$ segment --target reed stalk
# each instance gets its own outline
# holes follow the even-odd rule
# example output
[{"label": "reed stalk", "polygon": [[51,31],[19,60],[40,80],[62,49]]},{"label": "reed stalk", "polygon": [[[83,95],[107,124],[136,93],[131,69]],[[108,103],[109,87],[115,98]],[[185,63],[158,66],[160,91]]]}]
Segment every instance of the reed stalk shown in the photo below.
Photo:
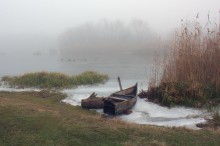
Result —
[{"label": "reed stalk", "polygon": [[[177,30],[171,42],[166,56],[161,67],[161,70],[153,72],[154,74],[149,82],[148,91],[152,99],[160,99],[161,103],[169,105],[176,104],[181,104],[193,106],[200,106],[206,103],[207,99],[212,99],[216,101],[220,102],[220,34],[217,29],[217,26],[212,24],[209,20],[206,26],[202,28],[199,23],[197,17],[196,21],[191,25],[187,22],[183,22],[179,30]],[[159,82],[157,82],[159,73],[163,73],[160,77]],[[158,62],[157,64],[154,66],[158,66]]]}]

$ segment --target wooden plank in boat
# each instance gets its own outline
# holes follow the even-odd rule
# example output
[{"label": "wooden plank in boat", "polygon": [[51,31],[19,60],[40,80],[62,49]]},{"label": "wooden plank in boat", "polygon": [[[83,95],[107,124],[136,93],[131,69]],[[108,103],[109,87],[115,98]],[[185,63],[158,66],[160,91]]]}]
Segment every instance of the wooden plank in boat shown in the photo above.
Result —
[{"label": "wooden plank in boat", "polygon": [[115,97],[109,97],[109,99],[114,99],[118,100],[127,101],[128,99],[121,98]]}]

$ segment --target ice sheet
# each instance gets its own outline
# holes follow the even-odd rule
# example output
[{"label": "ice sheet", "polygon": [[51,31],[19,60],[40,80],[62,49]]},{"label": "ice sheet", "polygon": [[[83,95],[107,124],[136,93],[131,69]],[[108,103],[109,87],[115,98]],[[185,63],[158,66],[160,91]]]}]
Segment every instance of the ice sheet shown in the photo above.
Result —
[{"label": "ice sheet", "polygon": [[[202,122],[206,122],[205,117],[210,115],[204,110],[195,109],[191,108],[178,107],[172,108],[163,107],[153,103],[147,102],[143,99],[138,98],[136,105],[132,109],[132,113],[128,115],[123,115],[117,116],[122,120],[133,123],[142,124],[155,125],[159,126],[178,127],[182,126],[193,129],[198,129],[195,125]],[[119,90],[119,87],[117,81],[111,80],[106,83],[97,85],[89,86],[81,86],[75,89],[66,89],[62,91],[68,95],[62,102],[64,102],[76,106],[81,104],[81,100],[87,98],[91,93],[95,92],[100,96],[107,96],[112,93]],[[0,91],[8,91],[12,92],[13,91],[17,92],[28,91],[41,91],[38,89],[31,88],[19,89],[9,88],[6,86],[0,86]],[[133,80],[127,80],[123,82],[124,88],[130,87],[137,82]],[[138,80],[139,90],[143,89],[144,85],[146,88],[146,82]],[[102,110],[97,110],[97,112],[102,113]]]},{"label": "ice sheet", "polygon": [[[173,127],[180,127],[182,126],[193,129],[199,129],[195,127],[198,122],[199,123],[206,122],[205,117],[209,115],[205,110],[201,110],[197,109],[180,107],[170,108],[160,106],[156,104],[150,102],[146,102],[145,99],[140,99],[139,97],[136,104],[132,109],[132,113],[128,115],[123,115],[119,116],[119,118],[125,121],[133,123],[142,124]],[[106,96],[113,92],[118,91],[119,89],[117,82],[112,80],[104,84],[96,86],[82,86],[74,90],[64,90],[64,92],[68,94],[68,97],[62,101],[73,105],[79,105],[81,104],[81,100],[87,98],[92,92],[96,92],[99,96]],[[133,85],[137,82],[135,82],[131,80],[128,80],[123,82],[125,86],[125,88]],[[139,89],[143,87],[140,86],[146,85],[145,82],[139,81],[138,80],[139,85]],[[102,113],[102,109],[97,112]]]}]

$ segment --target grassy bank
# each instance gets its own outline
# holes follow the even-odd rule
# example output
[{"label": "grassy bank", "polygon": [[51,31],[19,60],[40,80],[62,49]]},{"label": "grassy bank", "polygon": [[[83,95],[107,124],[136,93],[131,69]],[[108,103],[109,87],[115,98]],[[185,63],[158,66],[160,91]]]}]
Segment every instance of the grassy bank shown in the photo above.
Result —
[{"label": "grassy bank", "polygon": [[163,105],[169,106],[176,105],[183,105],[193,107],[201,107],[205,105],[215,105],[220,103],[220,39],[220,35],[216,26],[211,24],[210,19],[204,29],[199,24],[197,20],[191,26],[189,23],[183,22],[181,27],[176,33],[172,41],[170,42],[169,49],[162,65],[156,67],[153,77],[150,83],[149,82],[148,96],[150,100],[158,102]]},{"label": "grassy bank", "polygon": [[70,106],[59,101],[65,97],[65,94],[55,93],[49,93],[47,98],[42,98],[42,93],[34,92],[21,92],[17,93],[9,92],[0,92],[0,116],[1,114],[0,123],[0,145],[63,145],[61,146],[72,145],[83,146],[87,145],[118,146],[116,145],[129,146],[147,145],[158,146],[169,146],[171,145],[176,146],[180,145],[195,146],[197,145],[202,146],[216,146],[220,145],[220,132],[209,129],[196,131],[189,130],[182,128],[171,128],[155,127],[142,125],[130,124],[114,119],[107,119],[102,117],[97,113],[93,111],[83,110],[79,107]]},{"label": "grassy bank", "polygon": [[69,76],[65,74],[61,73],[53,73],[45,72],[29,73],[19,76],[6,76],[2,78],[2,82],[3,81],[7,83],[12,87],[24,88],[25,87],[45,88],[59,88],[57,89],[64,88],[69,88],[80,85],[86,85],[99,83],[103,83],[108,80],[108,76],[104,74],[96,73],[98,72],[86,71],[88,72],[84,72],[78,75],[73,76]]}]

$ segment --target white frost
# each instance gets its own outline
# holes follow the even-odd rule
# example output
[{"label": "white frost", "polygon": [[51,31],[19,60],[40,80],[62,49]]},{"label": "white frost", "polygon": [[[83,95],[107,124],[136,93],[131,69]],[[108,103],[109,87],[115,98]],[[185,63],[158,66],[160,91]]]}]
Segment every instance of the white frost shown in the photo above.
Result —
[{"label": "white frost", "polygon": [[[182,126],[193,129],[199,129],[194,126],[198,123],[206,122],[205,117],[210,116],[208,115],[210,114],[205,111],[200,110],[191,108],[178,107],[172,108],[163,107],[156,104],[150,102],[146,102],[145,99],[141,99],[139,97],[136,104],[132,109],[132,113],[128,115],[123,115],[117,116],[121,119],[128,122],[140,124],[144,124],[161,126],[176,127],[180,127]],[[66,89],[62,91],[68,95],[69,96],[65,99],[61,101],[75,106],[80,105],[81,105],[81,100],[87,98],[91,93],[95,92],[100,96],[107,96],[112,93],[119,90],[118,83],[115,81],[110,80],[106,83],[92,86],[81,86],[75,89]],[[19,89],[9,88],[5,86],[0,86],[0,91],[8,91],[12,92],[13,91],[17,92],[28,91],[41,91],[38,89],[27,88],[25,89]],[[123,82],[125,88],[134,85],[136,82],[133,80],[127,80]],[[139,89],[147,83],[140,80],[138,81],[139,87]],[[98,110],[96,111],[103,114],[102,110]]]},{"label": "white frost", "polygon": [[[128,115],[123,115],[119,116],[119,118],[125,121],[140,124],[144,124],[161,126],[176,127],[184,127],[194,129],[198,129],[200,128],[196,128],[196,124],[206,122],[205,117],[206,116],[208,115],[206,111],[199,110],[197,109],[180,107],[170,108],[160,106],[156,104],[150,102],[146,102],[145,99],[140,99],[139,97],[136,104],[132,109],[132,113]],[[73,105],[81,105],[81,100],[87,98],[92,92],[96,92],[99,96],[106,96],[113,92],[117,91],[119,90],[117,82],[109,80],[106,84],[102,85],[94,86],[82,86],[76,89],[72,90],[64,90],[64,92],[68,94],[68,97],[62,101]],[[127,80],[122,83],[126,85],[126,87],[132,86],[135,82],[131,80]],[[140,81],[139,81],[139,87],[145,83]],[[102,113],[102,110],[98,110],[97,112]]]}]

